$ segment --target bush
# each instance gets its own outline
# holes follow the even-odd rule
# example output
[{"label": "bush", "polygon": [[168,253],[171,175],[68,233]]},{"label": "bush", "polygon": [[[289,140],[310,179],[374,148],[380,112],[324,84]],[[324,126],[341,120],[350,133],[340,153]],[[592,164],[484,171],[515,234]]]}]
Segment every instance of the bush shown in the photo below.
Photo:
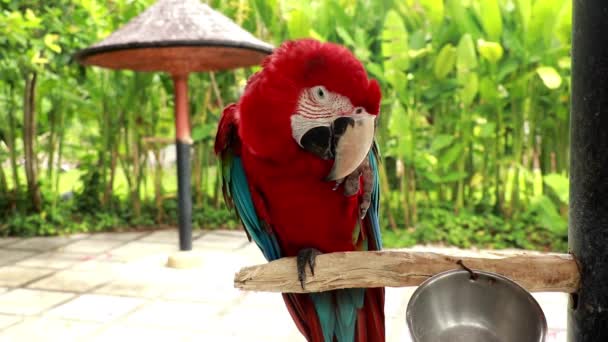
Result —
[{"label": "bush", "polygon": [[[141,215],[135,216],[129,201],[121,201],[117,198],[113,198],[111,208],[95,207],[84,207],[75,202],[79,202],[78,195],[76,198],[58,202],[54,204],[45,200],[43,210],[39,213],[31,213],[25,214],[17,212],[12,212],[7,221],[0,223],[0,235],[17,236],[24,237],[64,235],[68,234],[109,231],[120,231],[138,229],[154,229],[161,225],[177,225],[177,200],[166,200],[164,204],[164,210],[167,215],[161,224],[154,222],[158,211],[152,201],[146,201],[142,203]],[[233,229],[240,227],[233,213],[223,207],[219,209],[206,205],[206,207],[193,207],[193,228],[198,229],[212,229],[216,228]]]},{"label": "bush", "polygon": [[384,229],[383,238],[385,247],[408,247],[416,244],[433,243],[451,245],[463,248],[469,248],[473,246],[492,249],[515,248],[565,252],[567,248],[567,229],[558,230],[545,227],[542,223],[542,216],[533,210],[525,212],[510,219],[505,219],[490,212],[478,213],[463,210],[459,215],[455,215],[452,211],[444,208],[435,207],[421,209],[420,220],[414,228],[394,230]]}]

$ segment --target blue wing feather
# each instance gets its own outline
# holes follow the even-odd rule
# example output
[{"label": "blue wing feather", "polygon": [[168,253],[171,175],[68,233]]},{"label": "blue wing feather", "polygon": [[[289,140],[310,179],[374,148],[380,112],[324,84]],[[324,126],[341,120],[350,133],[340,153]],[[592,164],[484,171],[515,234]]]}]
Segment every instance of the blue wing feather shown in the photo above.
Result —
[{"label": "blue wing feather", "polygon": [[379,218],[379,203],[380,191],[379,176],[378,165],[379,153],[376,146],[375,147],[372,154],[371,152],[369,156],[370,166],[373,172],[374,176],[374,185],[371,198],[371,204],[368,210],[367,215],[368,215],[372,233],[376,248],[376,250],[382,250],[382,241],[380,229]]},{"label": "blue wing feather", "polygon": [[234,156],[231,162],[228,185],[233,202],[245,228],[253,240],[258,246],[268,261],[276,260],[281,257],[279,245],[275,235],[271,234],[264,229],[257,215],[251,196],[246,176],[241,161],[239,157]]}]

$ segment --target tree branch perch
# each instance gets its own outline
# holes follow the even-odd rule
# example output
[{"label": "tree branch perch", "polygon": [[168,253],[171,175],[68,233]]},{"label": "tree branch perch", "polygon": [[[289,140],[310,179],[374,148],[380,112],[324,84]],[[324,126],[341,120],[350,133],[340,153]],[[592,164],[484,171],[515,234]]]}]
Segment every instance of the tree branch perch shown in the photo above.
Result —
[{"label": "tree branch perch", "polygon": [[516,254],[494,253],[486,257],[465,257],[437,253],[402,251],[382,251],[378,252],[344,252],[324,254],[317,257],[314,277],[308,270],[304,291],[297,278],[295,258],[284,258],[265,264],[246,267],[235,274],[234,287],[244,290],[293,293],[316,292],[355,287],[395,287],[416,286],[437,273],[462,268],[457,263],[460,259],[463,264],[472,269],[498,273],[511,279],[532,292],[548,291],[572,293],[577,291],[580,276],[577,264],[570,254],[520,253]]}]

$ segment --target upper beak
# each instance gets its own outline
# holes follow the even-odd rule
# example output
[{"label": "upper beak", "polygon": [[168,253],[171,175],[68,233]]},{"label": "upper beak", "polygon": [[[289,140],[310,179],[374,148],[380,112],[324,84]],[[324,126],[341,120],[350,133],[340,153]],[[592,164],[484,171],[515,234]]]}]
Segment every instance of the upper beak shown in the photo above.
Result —
[{"label": "upper beak", "polygon": [[358,168],[367,156],[373,143],[375,128],[375,116],[365,113],[340,117],[333,122],[331,127],[333,132],[332,147],[334,159],[334,164],[329,174],[326,178],[327,181],[339,180],[346,177]]},{"label": "upper beak", "polygon": [[357,169],[366,157],[372,146],[375,130],[375,116],[363,111],[357,110],[352,113],[340,116],[334,119],[330,118],[325,122],[312,121],[299,116],[292,116],[292,128],[294,132],[294,137],[304,149],[323,159],[334,159],[334,165],[325,180],[329,181],[341,179],[347,176]]}]

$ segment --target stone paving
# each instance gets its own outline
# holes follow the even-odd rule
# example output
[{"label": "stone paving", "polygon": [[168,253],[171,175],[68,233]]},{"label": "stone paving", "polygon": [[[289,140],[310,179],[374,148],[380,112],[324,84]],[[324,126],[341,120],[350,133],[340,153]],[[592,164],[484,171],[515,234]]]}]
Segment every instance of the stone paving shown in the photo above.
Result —
[{"label": "stone paving", "polygon": [[[292,322],[279,294],[244,292],[234,289],[232,285],[234,273],[241,267],[265,262],[255,245],[248,243],[243,232],[227,231],[195,232],[193,250],[201,255],[203,262],[201,268],[190,270],[171,269],[164,266],[167,256],[177,250],[177,233],[173,230],[149,232],[83,234],[66,237],[34,238],[26,239],[0,238],[0,341],[258,341],[262,342],[287,341],[299,342],[304,341]],[[386,325],[388,341],[410,341],[405,322],[405,309],[410,296],[415,288],[386,288]],[[549,327],[548,342],[565,341],[567,296],[563,294],[537,292],[535,296],[546,314]]]}]

